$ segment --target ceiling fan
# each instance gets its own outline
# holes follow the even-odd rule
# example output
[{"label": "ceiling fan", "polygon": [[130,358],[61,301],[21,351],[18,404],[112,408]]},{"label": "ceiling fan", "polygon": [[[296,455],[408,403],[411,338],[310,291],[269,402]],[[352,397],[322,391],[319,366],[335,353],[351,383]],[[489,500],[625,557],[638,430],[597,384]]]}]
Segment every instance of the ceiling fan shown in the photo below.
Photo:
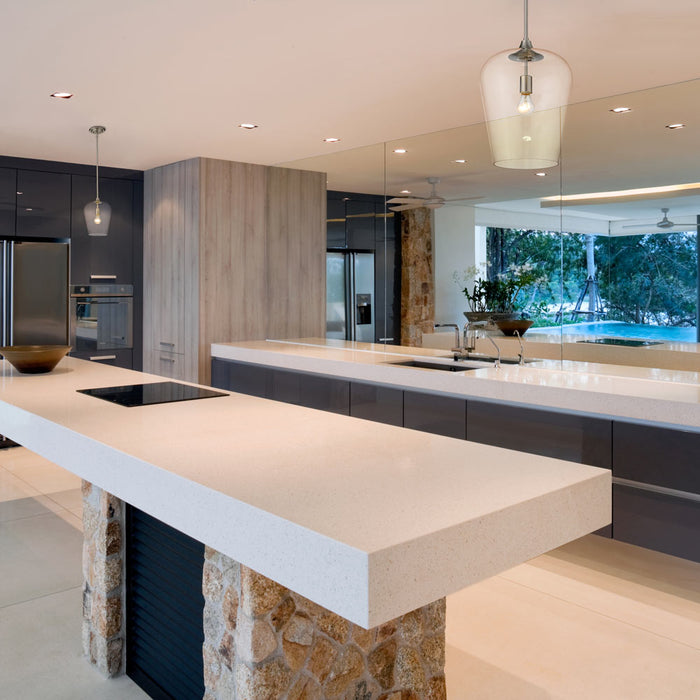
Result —
[{"label": "ceiling fan", "polygon": [[639,224],[622,226],[622,228],[629,229],[644,229],[649,230],[653,225],[660,229],[667,230],[673,229],[677,230],[686,231],[695,228],[696,224],[694,223],[687,223],[677,224],[670,220],[668,217],[669,208],[665,207],[660,209],[663,215],[662,219],[654,224]]},{"label": "ceiling fan", "polygon": [[406,197],[396,197],[389,199],[387,203],[397,205],[388,207],[393,211],[404,211],[424,207],[430,209],[436,209],[441,207],[447,202],[463,201],[476,199],[480,199],[483,197],[468,197],[452,199],[446,199],[437,194],[437,186],[441,179],[437,177],[427,177],[426,180],[431,186],[431,191],[428,197],[420,197],[416,196]]}]

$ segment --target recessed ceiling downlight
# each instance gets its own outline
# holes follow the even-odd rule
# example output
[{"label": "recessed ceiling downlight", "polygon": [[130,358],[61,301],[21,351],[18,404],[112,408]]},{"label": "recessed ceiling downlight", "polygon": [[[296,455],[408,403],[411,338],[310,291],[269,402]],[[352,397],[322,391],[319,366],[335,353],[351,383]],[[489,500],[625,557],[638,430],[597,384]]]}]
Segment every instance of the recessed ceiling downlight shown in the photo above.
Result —
[{"label": "recessed ceiling downlight", "polygon": [[327,137],[323,139],[323,142],[328,143],[336,143],[341,141],[341,139],[337,137]]},{"label": "recessed ceiling downlight", "polygon": [[393,153],[398,154],[403,154],[407,153],[407,149],[403,148],[397,148],[393,150]]},{"label": "recessed ceiling downlight", "polygon": [[681,123],[673,123],[675,124],[670,124],[665,127],[666,128],[672,130],[681,129],[685,127],[685,124]]},{"label": "recessed ceiling downlight", "polygon": [[450,161],[456,164],[466,164],[468,160],[464,159],[456,159],[452,161]]},{"label": "recessed ceiling downlight", "polygon": [[407,189],[405,189],[400,191],[400,194],[411,194],[411,191]]},{"label": "recessed ceiling downlight", "polygon": [[540,171],[541,172],[536,172],[535,175],[540,177],[544,177],[548,174],[546,172]]},{"label": "recessed ceiling downlight", "polygon": [[250,130],[258,128],[259,125],[251,123],[242,123],[238,125],[238,127],[243,129]]},{"label": "recessed ceiling downlight", "polygon": [[632,109],[628,107],[624,107],[620,106],[622,107],[616,107],[609,110],[609,111],[613,113],[618,114],[628,113],[632,111]]},{"label": "recessed ceiling downlight", "polygon": [[63,91],[59,91],[57,92],[51,93],[50,97],[54,98],[69,99],[73,97],[73,93]]}]

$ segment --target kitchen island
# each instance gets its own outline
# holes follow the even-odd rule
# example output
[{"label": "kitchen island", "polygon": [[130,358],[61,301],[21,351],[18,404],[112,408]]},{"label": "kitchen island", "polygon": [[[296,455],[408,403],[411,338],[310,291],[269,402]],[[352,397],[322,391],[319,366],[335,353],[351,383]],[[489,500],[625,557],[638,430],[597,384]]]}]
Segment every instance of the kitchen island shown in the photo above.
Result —
[{"label": "kitchen island", "polygon": [[[123,598],[121,511],[123,502],[207,546],[203,566],[206,697],[227,697],[231,687],[246,687],[254,698],[273,682],[288,691],[302,683],[315,687],[328,682],[343,693],[351,682],[392,693],[414,684],[439,692],[444,645],[444,615],[439,604],[445,595],[606,525],[610,518],[610,474],[607,470],[415,432],[239,394],[180,402],[128,408],[77,392],[82,389],[159,382],[163,378],[66,357],[50,375],[20,375],[4,361],[0,378],[0,427],[4,434],[85,480],[86,653],[107,672],[121,672],[122,603]],[[323,674],[319,657],[326,648],[328,667]],[[235,633],[226,634],[233,614]],[[391,658],[391,668],[377,660]]]},{"label": "kitchen island", "polygon": [[[494,368],[494,362],[454,361],[450,351],[311,338],[216,344],[212,346],[212,382],[215,386],[428,432],[611,469],[613,477],[613,525],[597,534],[700,562],[700,473],[697,468],[697,455],[700,451],[700,377],[699,373],[602,364],[537,360],[519,366],[514,355],[519,348],[516,339],[497,338],[504,355],[517,363]],[[527,360],[528,341],[523,344]]]}]

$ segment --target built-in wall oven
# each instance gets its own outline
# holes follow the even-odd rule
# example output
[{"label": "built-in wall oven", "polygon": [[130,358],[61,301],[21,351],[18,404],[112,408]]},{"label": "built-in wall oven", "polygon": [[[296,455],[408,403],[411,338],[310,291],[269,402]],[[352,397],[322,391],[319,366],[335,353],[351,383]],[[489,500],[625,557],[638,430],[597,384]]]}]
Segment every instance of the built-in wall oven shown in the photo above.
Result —
[{"label": "built-in wall oven", "polygon": [[[72,354],[86,359],[130,366],[133,343],[133,285],[100,284],[96,285],[71,285],[71,336]],[[129,362],[122,360],[126,353]]]}]

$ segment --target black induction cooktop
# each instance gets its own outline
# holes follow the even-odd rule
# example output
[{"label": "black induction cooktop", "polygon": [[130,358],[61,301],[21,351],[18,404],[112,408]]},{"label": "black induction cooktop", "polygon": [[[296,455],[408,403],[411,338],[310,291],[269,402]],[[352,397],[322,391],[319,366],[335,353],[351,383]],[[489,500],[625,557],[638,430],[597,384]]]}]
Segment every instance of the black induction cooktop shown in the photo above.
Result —
[{"label": "black induction cooktop", "polygon": [[605,337],[606,338],[597,338],[593,340],[579,340],[578,343],[588,343],[595,344],[612,345],[630,347],[643,347],[664,344],[659,341],[650,341],[633,339]]},{"label": "black induction cooktop", "polygon": [[225,393],[171,381],[97,388],[78,390],[79,392],[127,407],[141,406],[191,400],[222,396],[227,396]]}]

